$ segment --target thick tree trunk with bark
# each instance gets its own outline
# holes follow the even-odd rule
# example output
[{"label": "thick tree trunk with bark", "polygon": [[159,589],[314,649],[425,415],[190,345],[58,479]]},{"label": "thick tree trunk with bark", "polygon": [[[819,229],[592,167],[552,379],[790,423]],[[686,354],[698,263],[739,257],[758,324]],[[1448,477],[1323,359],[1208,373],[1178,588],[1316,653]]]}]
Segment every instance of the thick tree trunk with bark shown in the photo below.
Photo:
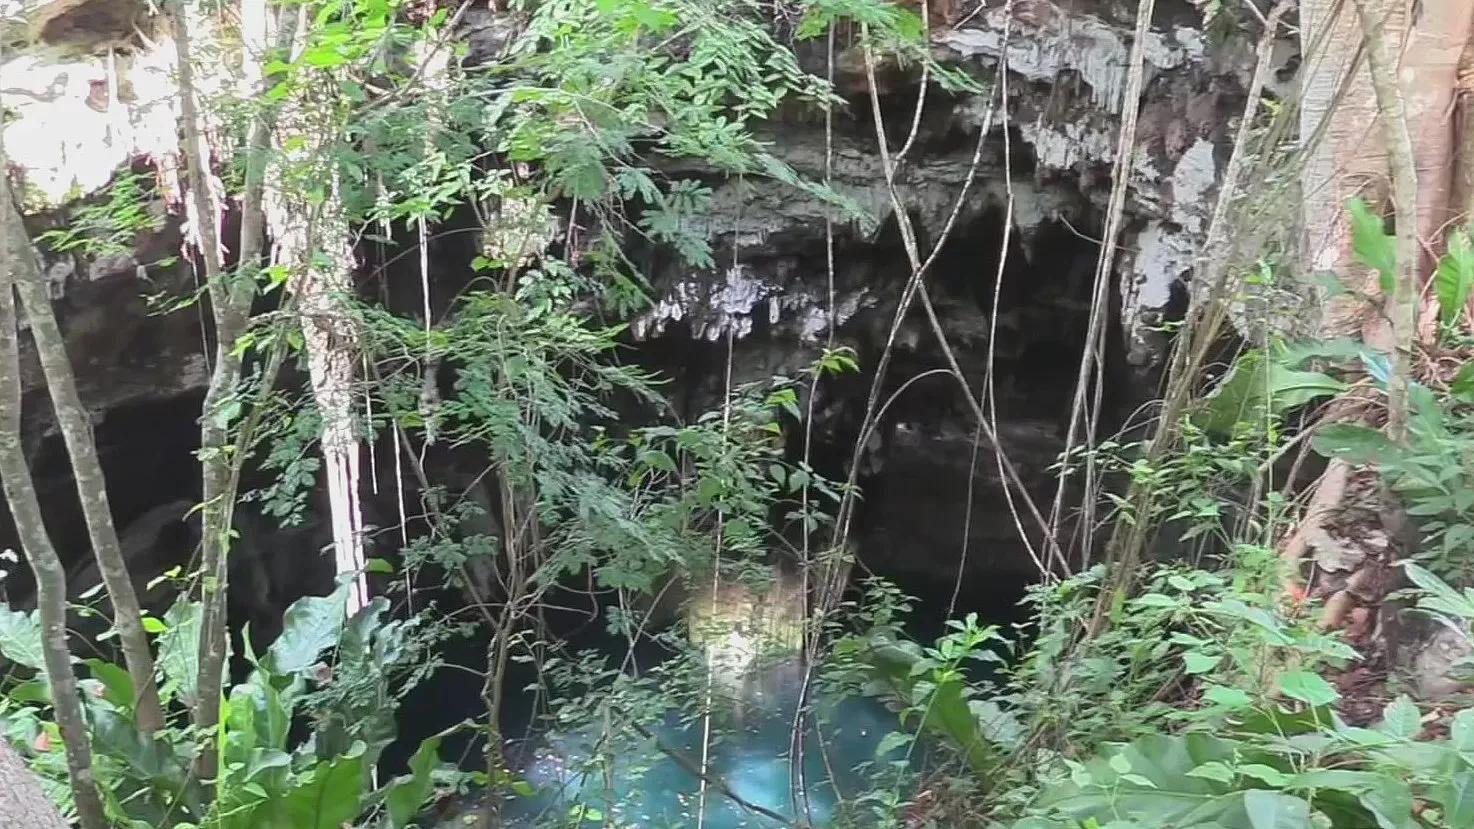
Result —
[{"label": "thick tree trunk with bark", "polygon": [[[1326,32],[1324,53],[1306,56],[1301,134],[1308,153],[1302,177],[1304,211],[1303,272],[1333,272],[1361,296],[1349,295],[1329,301],[1321,318],[1321,337],[1351,336],[1398,358],[1387,402],[1389,435],[1400,437],[1405,403],[1399,388],[1414,375],[1411,355],[1434,339],[1437,309],[1424,292],[1452,221],[1467,214],[1474,195],[1474,134],[1466,97],[1474,44],[1474,0],[1411,4],[1398,0],[1309,0],[1302,4],[1302,37],[1305,48]],[[1325,600],[1324,627],[1341,629],[1363,652],[1364,662],[1339,677],[1347,688],[1381,674],[1399,645],[1396,620],[1382,605],[1397,581],[1396,560],[1417,547],[1400,503],[1386,491],[1376,467],[1357,467],[1338,460],[1330,462],[1303,515],[1280,549],[1288,565],[1310,577],[1309,596]],[[1398,233],[1398,279],[1393,297],[1384,297],[1376,276],[1354,261],[1346,202],[1359,195],[1385,214],[1395,216]],[[1324,419],[1379,421],[1377,401],[1349,398],[1330,408]]]},{"label": "thick tree trunk with bark", "polygon": [[12,749],[4,740],[0,738],[0,826],[21,829],[69,829],[68,825],[55,806],[46,795],[35,775],[28,769],[23,758]]}]

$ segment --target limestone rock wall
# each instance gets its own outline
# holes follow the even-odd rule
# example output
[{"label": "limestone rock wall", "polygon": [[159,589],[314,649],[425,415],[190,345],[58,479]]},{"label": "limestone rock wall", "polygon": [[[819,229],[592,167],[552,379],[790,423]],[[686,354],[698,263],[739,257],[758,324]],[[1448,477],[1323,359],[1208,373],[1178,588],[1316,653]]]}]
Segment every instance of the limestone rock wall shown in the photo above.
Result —
[{"label": "limestone rock wall", "polygon": [[[1085,332],[1131,44],[1130,10],[1117,2],[1017,0],[1012,21],[999,8],[964,2],[931,36],[934,56],[992,85],[1007,58],[1007,108],[992,119],[972,189],[928,278],[940,318],[974,391],[992,376],[1004,448],[1046,502]],[[83,394],[102,422],[126,423],[140,405],[194,404],[208,376],[199,308],[155,314],[143,296],[186,294],[198,288],[185,258],[173,157],[177,124],[168,33],[150,25],[133,0],[9,1],[5,53],[0,58],[0,101],[12,111],[4,129],[12,175],[27,183],[34,234],[63,225],[119,171],[133,166],[159,173],[159,227],[128,254],[46,254]],[[701,273],[680,268],[659,251],[632,249],[653,276],[654,302],[631,326],[636,351],[650,366],[670,373],[678,405],[694,413],[718,400],[729,334],[737,380],[802,370],[830,337],[855,349],[863,367],[875,365],[908,272],[876,151],[863,70],[850,54],[841,63],[837,85],[851,105],[835,118],[833,185],[869,213],[873,222],[838,222],[832,281],[825,261],[825,205],[800,191],[773,182],[721,180],[700,169],[670,170],[706,177],[716,192],[708,223],[719,267]],[[1166,344],[1157,328],[1182,302],[1250,70],[1247,44],[1211,41],[1196,26],[1198,14],[1186,0],[1164,0],[1146,47],[1148,68],[1119,260],[1110,280],[1106,398],[1112,428],[1151,392]],[[867,493],[859,554],[884,572],[950,582],[964,542],[979,585],[998,572],[1029,576],[992,452],[975,452],[974,425],[961,392],[947,377],[929,376],[900,394],[871,442],[862,477]],[[929,89],[915,146],[898,171],[897,186],[927,249],[939,239],[968,173],[989,97]],[[842,475],[864,411],[869,375],[826,382],[816,403],[815,462],[831,475]],[[765,136],[779,155],[806,177],[822,178],[827,147],[822,123],[810,113],[769,123]],[[915,313],[899,330],[887,394],[942,363],[941,350]],[[919,81],[915,71],[896,70],[883,91],[884,127],[898,146],[911,124]],[[487,9],[466,16],[472,55],[494,54],[508,32]],[[50,429],[36,369],[28,363],[26,382],[36,439]]]}]

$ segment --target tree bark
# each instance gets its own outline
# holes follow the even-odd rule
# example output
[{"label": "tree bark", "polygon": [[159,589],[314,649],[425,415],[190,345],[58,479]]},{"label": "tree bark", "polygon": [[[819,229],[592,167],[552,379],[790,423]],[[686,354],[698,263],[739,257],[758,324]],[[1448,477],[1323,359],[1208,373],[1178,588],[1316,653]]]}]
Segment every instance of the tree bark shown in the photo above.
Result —
[{"label": "tree bark", "polygon": [[29,241],[12,201],[0,206],[8,212],[8,241],[12,255],[11,273],[30,327],[56,416],[71,460],[72,472],[97,565],[109,599],[127,667],[135,690],[135,717],[139,729],[149,735],[163,728],[163,717],[154,676],[154,663],[147,635],[143,627],[141,609],[112,518],[103,472],[99,461],[90,416],[78,395],[72,366],[54,314],[45,277],[29,250]]},{"label": "tree bark", "polygon": [[0,739],[0,826],[30,829],[69,829],[68,824],[42,789],[36,777],[27,767],[23,758],[13,750],[5,740]]},{"label": "tree bark", "polygon": [[[319,441],[330,504],[337,576],[354,575],[346,610],[351,615],[368,603],[359,483],[360,450],[354,402],[354,383],[361,348],[357,328],[345,300],[353,294],[353,238],[342,208],[338,175],[333,162],[333,147],[342,131],[345,112],[338,85],[329,78],[310,74],[298,79],[298,91],[286,102],[279,124],[282,150],[276,157],[277,166],[265,189],[265,216],[276,247],[275,260],[289,269],[289,287],[298,298],[313,394],[321,420]],[[305,43],[306,30],[298,32],[298,43]]]},{"label": "tree bark", "polygon": [[196,761],[196,773],[206,779],[215,777],[216,755],[212,740],[219,720],[221,692],[228,640],[225,597],[228,586],[227,556],[234,498],[230,433],[219,413],[222,403],[235,391],[241,378],[242,363],[233,346],[246,327],[250,293],[243,303],[236,298],[243,288],[225,285],[215,216],[219,213],[210,182],[210,155],[198,105],[190,43],[191,25],[187,2],[183,0],[174,8],[173,21],[177,54],[184,151],[186,158],[195,244],[203,263],[215,326],[215,361],[201,416],[202,515],[201,574],[202,620],[199,647],[199,673],[192,717],[205,743]]},{"label": "tree bark", "polygon": [[[1393,440],[1401,442],[1407,438],[1408,391],[1411,380],[1411,351],[1415,344],[1423,259],[1419,245],[1418,198],[1419,184],[1407,110],[1399,78],[1398,68],[1385,38],[1384,26],[1388,17],[1385,4],[1374,0],[1354,0],[1362,30],[1372,84],[1381,122],[1385,131],[1393,186],[1393,199],[1397,215],[1396,272],[1392,295],[1383,297],[1384,314],[1390,320],[1392,341],[1389,349],[1393,366],[1388,382],[1387,431]],[[1449,166],[1439,171],[1446,191],[1449,181]],[[1451,160],[1451,150],[1442,150],[1442,142],[1434,147],[1434,156],[1441,152]],[[1452,84],[1445,87],[1451,95]]]},{"label": "tree bark", "polygon": [[49,538],[21,442],[21,402],[17,325],[13,281],[21,259],[32,255],[28,238],[22,248],[14,244],[17,235],[24,236],[24,229],[14,227],[17,214],[7,176],[0,174],[0,222],[6,226],[0,234],[4,266],[0,274],[0,478],[16,528],[36,581],[37,603],[41,619],[45,672],[50,687],[56,719],[63,738],[72,789],[83,829],[107,829],[103,805],[92,774],[91,753],[76,679],[67,646],[66,625],[66,581],[64,567]]}]

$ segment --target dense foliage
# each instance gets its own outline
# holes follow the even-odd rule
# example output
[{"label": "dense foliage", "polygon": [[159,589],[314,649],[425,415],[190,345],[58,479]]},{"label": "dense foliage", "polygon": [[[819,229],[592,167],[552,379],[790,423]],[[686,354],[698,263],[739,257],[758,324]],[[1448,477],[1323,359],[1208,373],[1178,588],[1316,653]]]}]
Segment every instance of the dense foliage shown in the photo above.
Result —
[{"label": "dense foliage", "polygon": [[[490,826],[509,803],[541,797],[503,728],[513,699],[533,695],[540,725],[584,737],[578,787],[537,818],[549,825],[643,826],[614,777],[664,754],[701,781],[693,825],[704,824],[708,798],[737,801],[756,823],[812,825],[804,772],[795,772],[788,810],[746,803],[708,769],[708,747],[733,732],[730,640],[761,652],[740,620],[696,630],[731,584],[762,602],[784,602],[776,551],[801,540],[804,590],[782,621],[796,629],[775,650],[805,657],[792,751],[840,700],[873,697],[894,712],[894,727],[858,765],[863,786],[837,795],[830,826],[992,826],[1019,829],[1450,829],[1474,825],[1474,711],[1431,716],[1399,694],[1369,723],[1352,724],[1333,677],[1362,659],[1287,570],[1280,543],[1300,512],[1278,466],[1294,449],[1372,469],[1415,528],[1405,610],[1463,632],[1473,621],[1474,370],[1406,379],[1408,436],[1387,435],[1376,415],[1312,426],[1310,404],[1349,397],[1374,413],[1396,384],[1388,356],[1361,342],[1292,343],[1270,332],[1213,384],[1192,376],[1191,410],[1166,441],[1121,435],[1065,454],[1058,475],[1102,475],[1105,520],[1168,539],[1172,560],[1044,573],[1026,601],[1031,623],[1008,631],[963,613],[930,642],[913,638],[912,600],[878,578],[824,600],[817,580],[850,573],[842,506],[862,496],[791,452],[817,385],[868,367],[834,343],[800,376],[722,385],[720,405],[687,423],[672,410],[662,379],[624,360],[625,325],[651,300],[636,250],[661,250],[695,273],[722,274],[710,241],[714,221],[741,223],[741,210],[713,203],[713,181],[763,178],[819,201],[835,224],[877,222],[827,182],[800,175],[757,137],[759,124],[788,110],[829,115],[848,104],[794,52],[841,36],[861,54],[872,83],[877,59],[921,67],[943,88],[982,90],[985,82],[932,60],[922,17],[906,5],[870,0],[817,0],[787,4],[685,0],[527,0],[498,11],[514,25],[498,52],[466,63],[454,9],[394,0],[314,1],[276,7],[279,48],[211,69],[194,57],[219,172],[232,200],[248,206],[264,169],[269,202],[306,228],[306,259],[239,263],[218,276],[257,311],[228,350],[247,370],[203,418],[231,439],[204,462],[226,462],[232,487],[264,475],[268,482],[230,495],[285,525],[302,520],[325,476],[318,445],[335,417],[412,459],[445,445],[473,454],[495,484],[496,504],[455,503],[425,480],[426,531],[355,571],[339,568],[337,593],[297,600],[268,644],[245,629],[211,721],[198,716],[222,670],[204,648],[218,576],[182,568],[167,575],[179,595],[166,614],[145,616],[165,726],[143,729],[130,668],[104,657],[73,658],[106,824],[125,828],[427,826],[438,801],[473,802]],[[397,255],[420,256],[423,311],[356,296],[333,297],[354,334],[352,403],[284,378],[315,357],[300,287],[315,273],[341,268],[334,243],[382,265]],[[39,613],[0,608],[0,650],[8,660],[0,717],[63,812],[91,821],[62,752],[61,710],[46,665]],[[129,173],[39,244],[106,257],[158,227],[147,178]],[[421,682],[449,670],[481,689],[483,714],[417,745],[403,774],[382,779],[377,767],[397,735],[399,702]],[[1441,353],[1463,355],[1474,262],[1467,233],[1452,232],[1435,279]],[[570,584],[600,598],[609,648],[578,651],[548,622]],[[461,288],[441,297],[426,252],[437,229],[468,222],[477,242]],[[1398,256],[1379,215],[1351,204],[1358,254],[1392,292]],[[701,725],[698,752],[665,745],[656,732],[671,721]],[[372,573],[385,593],[360,609],[348,604],[353,583]],[[476,666],[451,664],[452,644],[470,642],[485,652]],[[475,734],[481,757],[451,757],[444,746]],[[223,15],[209,41],[222,48],[240,38]],[[1275,263],[1254,261],[1246,285],[1276,279]],[[264,76],[261,94],[245,95],[233,74]],[[652,665],[636,655],[653,640],[664,652]]]}]

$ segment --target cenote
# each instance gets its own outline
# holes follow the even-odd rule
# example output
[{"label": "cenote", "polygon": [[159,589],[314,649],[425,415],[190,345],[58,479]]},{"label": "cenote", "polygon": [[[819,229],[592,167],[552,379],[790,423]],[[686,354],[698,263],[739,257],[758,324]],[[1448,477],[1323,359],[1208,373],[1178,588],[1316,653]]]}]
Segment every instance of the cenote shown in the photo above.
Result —
[{"label": "cenote", "polygon": [[[554,670],[518,662],[508,676],[509,699],[503,705],[504,758],[514,778],[495,804],[499,825],[516,827],[595,826],[726,829],[837,825],[837,819],[888,796],[906,802],[940,759],[954,756],[917,728],[915,716],[904,727],[889,694],[869,694],[821,669],[810,679],[800,775],[793,758],[795,717],[806,674],[797,656],[763,657],[745,668],[731,657],[690,647],[679,625],[630,651],[587,613],[582,626],[565,628],[561,639],[569,655]],[[593,683],[559,693],[549,673],[593,673],[593,668],[570,668],[581,659],[596,659],[605,671],[597,683],[607,691],[617,673],[630,687],[604,696],[584,693]],[[401,723],[454,715],[445,695],[450,686],[433,681],[407,702]],[[438,826],[484,825],[477,817],[488,805],[482,792],[449,809]],[[917,601],[923,612],[907,621],[907,632],[925,643],[944,630],[932,609],[946,602]],[[1005,626],[1018,619],[1017,593],[1000,593],[975,596],[993,607],[992,622]],[[478,767],[482,748],[473,740],[461,750],[465,768]]]},{"label": "cenote", "polygon": [[[783,826],[763,810],[781,815],[787,821],[826,826],[834,817],[838,803],[884,783],[906,786],[911,775],[897,772],[891,762],[909,771],[923,766],[920,756],[907,760],[904,746],[876,754],[886,736],[898,727],[897,718],[880,701],[861,696],[820,701],[807,731],[803,759],[806,800],[794,808],[795,777],[790,745],[803,671],[796,662],[788,662],[764,669],[755,679],[758,687],[740,706],[729,701],[714,706],[711,744],[706,764],[708,780],[721,781],[707,786],[704,825],[716,829]],[[671,713],[647,735],[623,733],[618,752],[599,752],[598,742],[605,737],[597,728],[568,735],[548,735],[522,770],[533,796],[514,799],[502,812],[511,825],[533,827],[579,815],[593,823],[659,828],[695,826],[702,798],[699,771],[705,725],[704,719]],[[807,808],[808,820],[794,820]]]}]

